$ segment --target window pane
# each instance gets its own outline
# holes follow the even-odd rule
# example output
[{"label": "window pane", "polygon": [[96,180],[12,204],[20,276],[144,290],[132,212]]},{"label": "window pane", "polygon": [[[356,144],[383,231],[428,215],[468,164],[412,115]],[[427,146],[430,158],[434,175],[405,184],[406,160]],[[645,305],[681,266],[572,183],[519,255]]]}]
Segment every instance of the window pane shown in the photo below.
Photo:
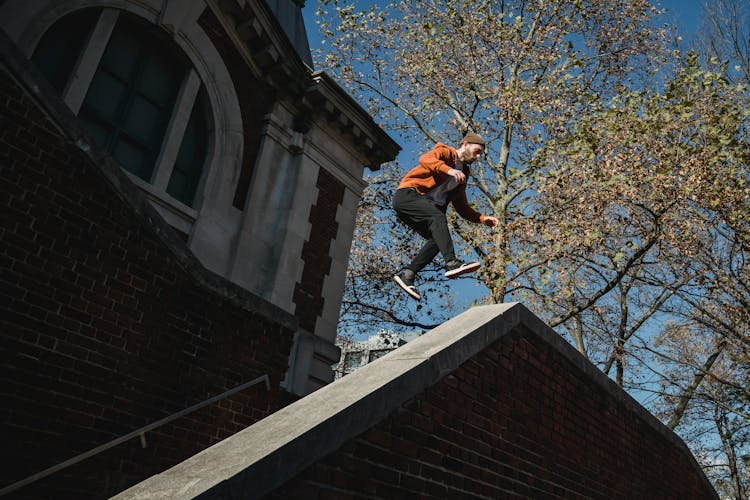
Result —
[{"label": "window pane", "polygon": [[349,371],[353,370],[362,366],[364,357],[364,352],[360,351],[356,351],[347,353],[345,358],[344,365],[344,370]]},{"label": "window pane", "polygon": [[150,177],[153,164],[149,157],[148,153],[136,143],[121,136],[115,145],[112,153],[115,159],[127,170],[146,181],[150,181]]},{"label": "window pane", "polygon": [[58,21],[43,35],[32,56],[32,60],[55,89],[62,93],[69,79],[73,69],[95,25],[101,10],[97,8],[90,8],[76,11],[63,17]]},{"label": "window pane", "polygon": [[104,127],[98,124],[93,121],[84,121],[84,127],[95,143],[100,145],[102,144],[106,144],[110,135],[109,131]]},{"label": "window pane", "polygon": [[158,104],[167,105],[174,101],[176,92],[184,75],[184,70],[182,66],[173,64],[168,54],[161,54],[155,53],[149,55],[144,62],[143,69],[143,73],[140,81],[139,92],[147,98]]},{"label": "window pane", "polygon": [[142,44],[131,30],[129,24],[118,19],[116,27],[111,36],[104,55],[100,63],[100,69],[105,69],[123,82],[127,82],[132,80],[138,68],[139,53],[141,49]]},{"label": "window pane", "polygon": [[164,110],[159,109],[150,102],[145,100],[139,96],[134,97],[122,127],[124,132],[131,136],[142,144],[152,149],[156,149],[160,146],[165,127],[164,118]]},{"label": "window pane", "polygon": [[193,206],[196,191],[200,182],[207,152],[208,125],[206,112],[208,104],[205,94],[202,90],[197,97],[183,137],[181,145],[167,189],[167,193],[189,206]]},{"label": "window pane", "polygon": [[391,351],[387,349],[382,349],[384,350],[371,350],[369,354],[369,361],[373,361],[389,353]]},{"label": "window pane", "polygon": [[186,194],[189,188],[188,183],[188,179],[184,173],[175,170],[171,175],[167,189],[167,193],[171,195],[174,198],[184,203],[189,206],[192,206],[192,200],[187,197]]},{"label": "window pane", "polygon": [[155,162],[160,150],[180,85],[185,73],[185,58],[173,47],[175,42],[161,34],[152,26],[121,12],[79,113],[79,118],[107,131],[107,139],[99,145],[110,153],[128,170],[145,180],[150,181]]},{"label": "window pane", "polygon": [[114,78],[107,71],[97,71],[88,90],[85,100],[86,107],[88,111],[93,113],[100,119],[113,124],[117,121],[118,113],[118,109],[124,101],[127,96],[128,89],[122,82]]}]

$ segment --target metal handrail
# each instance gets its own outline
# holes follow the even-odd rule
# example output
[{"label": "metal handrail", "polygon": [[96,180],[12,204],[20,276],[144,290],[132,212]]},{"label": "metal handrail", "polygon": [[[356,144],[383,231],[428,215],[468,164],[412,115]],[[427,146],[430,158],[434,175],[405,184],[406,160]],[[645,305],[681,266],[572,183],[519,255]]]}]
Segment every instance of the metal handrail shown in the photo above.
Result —
[{"label": "metal handrail", "polygon": [[270,381],[268,375],[263,375],[253,380],[240,385],[223,393],[189,407],[179,412],[154,422],[74,457],[10,485],[0,489],[0,497],[61,470],[98,454],[139,435],[143,447],[145,447],[145,433],[211,404],[259,383],[265,382],[266,390],[270,390]]}]

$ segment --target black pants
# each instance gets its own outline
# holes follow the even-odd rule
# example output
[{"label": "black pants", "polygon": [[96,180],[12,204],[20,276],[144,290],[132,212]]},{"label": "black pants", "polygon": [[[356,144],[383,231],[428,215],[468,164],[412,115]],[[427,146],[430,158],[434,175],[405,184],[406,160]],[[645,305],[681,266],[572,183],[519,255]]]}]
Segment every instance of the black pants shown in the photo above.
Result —
[{"label": "black pants", "polygon": [[417,193],[413,188],[403,188],[396,191],[393,201],[393,206],[400,220],[427,240],[425,244],[407,267],[417,273],[430,263],[440,252],[445,262],[455,260],[455,255],[453,243],[448,227],[445,211],[432,203],[430,199]]}]

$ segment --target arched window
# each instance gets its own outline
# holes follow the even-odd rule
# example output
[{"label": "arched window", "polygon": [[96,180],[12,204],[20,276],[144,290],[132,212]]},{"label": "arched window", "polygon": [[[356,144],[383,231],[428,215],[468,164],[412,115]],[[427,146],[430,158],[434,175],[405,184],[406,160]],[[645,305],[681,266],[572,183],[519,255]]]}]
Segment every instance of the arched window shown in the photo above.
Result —
[{"label": "arched window", "polygon": [[78,59],[86,43],[101,12],[100,8],[87,8],[65,16],[53,25],[44,35],[38,44],[33,54],[32,59],[50,83],[62,94]]},{"label": "arched window", "polygon": [[[171,39],[152,25],[132,15],[110,9],[82,9],[64,17],[52,26],[42,38],[32,58],[60,94],[83,95],[75,111],[94,141],[114,158],[124,169],[152,186],[152,192],[193,207],[207,156],[210,109],[200,81],[187,58]],[[84,58],[89,64],[93,58],[96,65],[88,79],[80,77],[87,71],[74,71]],[[68,105],[76,99],[63,95]]]},{"label": "arched window", "polygon": [[185,64],[176,57],[167,42],[127,16],[121,15],[112,33],[80,110],[79,115],[94,139],[127,170],[149,183],[159,154],[178,91],[187,69]]}]

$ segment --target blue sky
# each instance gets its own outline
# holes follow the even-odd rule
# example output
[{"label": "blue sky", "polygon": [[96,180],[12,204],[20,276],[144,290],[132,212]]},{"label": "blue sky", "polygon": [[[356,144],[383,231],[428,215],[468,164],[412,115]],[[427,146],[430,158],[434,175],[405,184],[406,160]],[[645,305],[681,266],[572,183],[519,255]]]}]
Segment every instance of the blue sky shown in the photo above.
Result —
[{"label": "blue sky", "polygon": [[668,10],[665,17],[667,21],[677,26],[680,33],[686,39],[691,38],[697,31],[700,21],[702,6],[705,2],[704,0],[663,0],[660,6]]},{"label": "blue sky", "polygon": [[[694,37],[699,26],[702,10],[702,6],[707,0],[653,0],[660,9],[667,9],[662,21],[676,26],[678,35],[687,41]],[[456,305],[459,310],[470,306],[473,301],[486,294],[486,290],[479,280],[468,277],[455,281],[451,287]],[[307,0],[306,5],[303,10],[310,47],[313,51],[323,48],[315,19],[315,13],[317,6],[317,0]],[[402,144],[403,149],[397,158],[403,168],[407,168],[416,162],[417,153],[414,146],[407,144]],[[362,6],[372,4],[373,0],[357,0]],[[408,307],[414,307],[411,302]]]},{"label": "blue sky", "polygon": [[[659,8],[667,10],[664,17],[664,21],[677,26],[679,34],[686,39],[692,38],[699,27],[702,7],[707,0],[654,0]],[[313,50],[321,48],[321,37],[319,36],[315,22],[315,13],[317,5],[317,0],[307,0],[303,12],[310,45]],[[360,0],[361,4],[366,5],[372,3],[372,0]]]}]

